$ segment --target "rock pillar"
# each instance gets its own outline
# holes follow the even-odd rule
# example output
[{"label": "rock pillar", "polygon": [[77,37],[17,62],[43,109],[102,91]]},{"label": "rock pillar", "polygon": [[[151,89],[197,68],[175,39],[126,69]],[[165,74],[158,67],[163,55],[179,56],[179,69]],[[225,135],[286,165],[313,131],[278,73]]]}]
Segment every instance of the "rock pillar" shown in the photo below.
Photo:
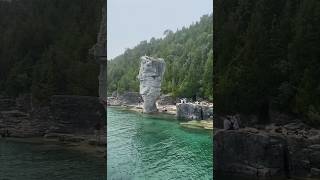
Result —
[{"label": "rock pillar", "polygon": [[138,78],[140,82],[140,93],[144,101],[143,106],[143,112],[147,113],[151,113],[159,111],[158,110],[156,106],[156,100],[159,98],[161,89],[161,83],[165,69],[165,62],[164,60],[160,58],[156,58],[145,56],[144,56],[140,58],[141,60],[140,69],[139,73]]}]

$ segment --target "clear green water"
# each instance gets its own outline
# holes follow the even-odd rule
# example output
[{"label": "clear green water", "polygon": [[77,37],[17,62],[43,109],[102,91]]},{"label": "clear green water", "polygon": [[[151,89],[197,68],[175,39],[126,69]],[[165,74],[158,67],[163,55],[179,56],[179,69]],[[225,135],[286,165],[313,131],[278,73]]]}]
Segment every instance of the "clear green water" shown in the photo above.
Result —
[{"label": "clear green water", "polygon": [[19,142],[6,141],[0,138],[0,180],[100,180],[105,179],[106,171],[105,160],[88,154],[82,153],[78,151],[68,150],[58,145],[21,143]]},{"label": "clear green water", "polygon": [[212,132],[208,131],[193,131],[182,128],[174,118],[162,117],[154,117],[125,111],[112,108],[107,108],[107,178],[111,180],[116,180],[120,179],[127,180],[177,180],[181,179],[186,180],[190,179],[203,180],[210,180],[213,176],[213,159]]}]

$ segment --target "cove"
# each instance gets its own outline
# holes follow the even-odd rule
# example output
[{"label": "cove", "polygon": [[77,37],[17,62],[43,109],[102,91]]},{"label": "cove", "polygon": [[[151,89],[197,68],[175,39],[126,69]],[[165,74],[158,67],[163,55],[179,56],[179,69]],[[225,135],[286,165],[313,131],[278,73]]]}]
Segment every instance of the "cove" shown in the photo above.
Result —
[{"label": "cove", "polygon": [[185,179],[210,180],[213,176],[213,159],[212,132],[202,130],[198,131],[182,128],[177,120],[172,117],[162,116],[154,116],[131,112],[112,107],[107,107],[107,179],[114,179]]},{"label": "cove", "polygon": [[92,180],[102,180],[106,179],[106,171],[105,160],[83,152],[67,149],[63,146],[54,144],[32,143],[18,142],[6,140],[4,138],[0,138],[0,179],[15,180],[55,180],[59,179],[70,180],[77,180],[81,179]]}]

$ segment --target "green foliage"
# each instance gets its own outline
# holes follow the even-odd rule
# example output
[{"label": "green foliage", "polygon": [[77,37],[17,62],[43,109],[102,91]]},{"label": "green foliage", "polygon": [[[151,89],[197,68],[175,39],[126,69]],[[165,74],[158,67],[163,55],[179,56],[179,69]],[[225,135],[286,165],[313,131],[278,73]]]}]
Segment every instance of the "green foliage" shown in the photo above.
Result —
[{"label": "green foliage", "polygon": [[56,94],[97,95],[98,87],[98,82],[97,78],[99,69],[93,58],[88,56],[88,50],[95,44],[100,21],[102,2],[101,0],[72,0],[68,1],[60,0],[29,0],[27,1],[14,1],[10,2],[0,1],[0,91],[4,91],[9,95],[15,96],[22,93],[32,93],[39,102],[46,102],[51,95]]},{"label": "green foliage", "polygon": [[261,120],[269,110],[268,109],[301,115],[309,119],[309,124],[319,124],[320,94],[320,70],[320,2],[316,0],[301,1],[297,0],[258,0],[254,1],[246,0],[217,0],[214,7],[215,17],[214,21],[215,43],[214,50],[215,54],[214,69],[214,76],[215,80],[214,89],[214,95],[217,112],[222,113],[236,112],[259,115]]},{"label": "green foliage", "polygon": [[212,50],[213,46],[212,40],[213,30],[212,22],[213,18],[212,14],[202,16],[199,22],[196,23],[187,28],[184,27],[176,32],[175,33],[170,30],[165,30],[164,35],[166,37],[158,39],[151,38],[149,42],[143,41],[138,45],[132,49],[127,49],[124,54],[121,55],[108,62],[107,79],[109,93],[116,91],[120,92],[127,91],[139,91],[139,83],[136,77],[138,75],[141,56],[146,55],[163,58],[166,63],[166,70],[162,86],[162,93],[171,93],[176,96],[194,98],[199,97],[211,100],[213,99],[212,94],[213,84],[212,80],[213,70],[213,54]]}]

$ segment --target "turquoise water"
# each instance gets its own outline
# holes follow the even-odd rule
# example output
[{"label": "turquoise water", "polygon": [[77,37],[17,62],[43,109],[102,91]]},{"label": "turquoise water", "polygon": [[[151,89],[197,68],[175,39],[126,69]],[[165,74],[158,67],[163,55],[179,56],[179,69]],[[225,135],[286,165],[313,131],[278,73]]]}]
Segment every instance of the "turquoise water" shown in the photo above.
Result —
[{"label": "turquoise water", "polygon": [[180,127],[177,121],[172,118],[164,117],[155,117],[134,113],[113,108],[107,108],[107,178],[111,180],[116,180],[120,179],[127,180],[170,180],[168,179],[177,180],[181,179],[186,180],[190,179],[203,180],[208,180],[212,179],[213,173],[213,161],[212,132],[208,131],[193,131]]},{"label": "turquoise water", "polygon": [[47,144],[46,145],[40,144],[34,144],[17,142],[7,141],[0,138],[0,179],[3,180],[100,180],[105,179],[106,173],[105,161],[104,158],[100,158],[87,154],[72,150],[68,150],[59,145]]}]

